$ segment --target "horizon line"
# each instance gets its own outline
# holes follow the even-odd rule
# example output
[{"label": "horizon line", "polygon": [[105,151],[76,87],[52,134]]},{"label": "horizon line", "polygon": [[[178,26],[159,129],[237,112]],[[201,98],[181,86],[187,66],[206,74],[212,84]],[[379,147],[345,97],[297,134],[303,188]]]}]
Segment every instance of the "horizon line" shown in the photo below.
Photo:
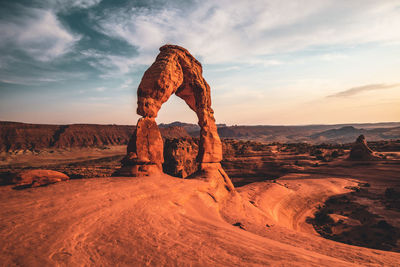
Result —
[{"label": "horizon line", "polygon": [[[286,127],[317,126],[331,126],[350,125],[354,125],[377,124],[393,124],[400,123],[400,121],[388,121],[384,122],[361,122],[339,123],[323,123],[301,124],[233,124],[229,125],[225,123],[216,123],[217,127],[222,124],[226,127],[237,127],[248,126],[252,127],[259,126]],[[75,123],[38,123],[28,122],[16,121],[0,120],[0,123],[19,123],[23,124],[46,125],[105,125],[128,126],[136,126],[136,124],[128,124],[106,123],[83,123],[79,122]],[[178,121],[172,121],[174,122],[164,123],[166,122],[157,123],[157,125],[166,124],[171,124],[176,122],[181,123],[193,125],[198,125],[197,123],[193,123]]]}]

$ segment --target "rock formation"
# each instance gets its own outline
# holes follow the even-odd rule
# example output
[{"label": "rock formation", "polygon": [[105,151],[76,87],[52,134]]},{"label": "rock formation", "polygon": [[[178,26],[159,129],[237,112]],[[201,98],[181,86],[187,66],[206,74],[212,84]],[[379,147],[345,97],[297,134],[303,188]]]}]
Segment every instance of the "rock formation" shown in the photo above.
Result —
[{"label": "rock formation", "polygon": [[50,184],[62,181],[68,180],[69,178],[68,176],[60,172],[49,170],[44,170],[38,169],[36,170],[31,170],[23,171],[18,174],[14,177],[12,182],[17,186],[20,187],[36,187]]},{"label": "rock formation", "polygon": [[[120,173],[126,175],[130,174],[134,176],[144,175],[148,172],[152,172],[161,171],[161,165],[163,161],[162,153],[163,149],[158,128],[156,124],[155,119],[163,103],[167,101],[171,95],[175,93],[178,97],[182,98],[197,115],[200,128],[200,135],[198,159],[199,165],[199,171],[205,173],[211,173],[221,176],[229,188],[233,190],[233,186],[220,164],[222,157],[222,145],[217,130],[214,117],[214,112],[211,106],[210,88],[202,75],[202,65],[185,49],[175,45],[165,45],[160,48],[160,52],[155,61],[145,72],[137,91],[138,101],[137,113],[144,117],[138,120],[138,129],[142,126],[142,130],[136,130],[128,147],[127,156],[123,162],[123,166]],[[138,146],[143,142],[147,144]]]},{"label": "rock formation", "polygon": [[198,168],[197,169],[198,142],[196,142],[196,139],[188,138],[181,138],[179,139],[175,138],[173,139],[166,139],[164,145],[164,160],[163,168],[164,172],[172,176],[184,178],[196,172]]},{"label": "rock formation", "polygon": [[350,152],[349,159],[352,160],[370,160],[376,158],[373,156],[373,152],[368,146],[364,135],[360,135],[357,139],[355,143],[354,143]]}]

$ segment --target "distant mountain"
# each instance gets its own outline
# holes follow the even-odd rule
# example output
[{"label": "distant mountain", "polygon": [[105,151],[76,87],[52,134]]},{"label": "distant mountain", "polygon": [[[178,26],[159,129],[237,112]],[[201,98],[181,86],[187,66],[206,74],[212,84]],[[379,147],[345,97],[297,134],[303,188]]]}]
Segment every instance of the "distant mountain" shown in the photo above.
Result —
[{"label": "distant mountain", "polygon": [[384,128],[357,129],[352,126],[346,126],[338,129],[333,129],[310,135],[310,137],[314,142],[343,143],[349,143],[354,141],[359,135],[363,134],[369,142],[370,141],[386,140],[395,139],[400,139],[400,127]]},{"label": "distant mountain", "polygon": [[358,136],[362,134],[366,135],[366,134],[368,130],[355,128],[352,126],[347,126],[337,129],[333,129],[325,131],[310,135],[310,138],[315,141],[324,142],[330,140],[328,141],[333,141],[335,142],[340,140],[342,142],[351,142],[355,140]]},{"label": "distant mountain", "polygon": [[[200,131],[200,127],[198,124],[186,123],[175,121],[175,122],[164,124],[166,123],[160,123],[159,126],[158,124],[159,128],[177,127],[181,127],[185,129],[189,134],[196,137],[199,136]],[[216,124],[216,125],[218,128],[223,127],[227,127],[227,125],[225,124]]]},{"label": "distant mountain", "polygon": [[162,123],[158,124],[159,128],[178,127],[181,127],[185,129],[188,133],[194,136],[198,135],[200,128],[198,124],[185,123],[177,121],[174,122],[166,124]]},{"label": "distant mountain", "polygon": [[257,126],[232,126],[222,127],[218,128],[218,132],[221,138],[236,138],[248,140],[254,140],[266,142],[279,142],[286,143],[305,142],[310,141],[308,137],[310,135],[322,131],[327,130],[332,128],[331,126],[323,125],[297,126],[264,126],[261,125]]},{"label": "distant mountain", "polygon": [[[294,126],[230,126],[218,128],[218,132],[221,138],[228,138],[269,142],[295,143],[299,142],[318,143],[352,143],[360,134],[364,134],[368,140],[381,140],[400,139],[400,123],[379,123],[371,124],[354,124],[350,125],[346,124],[330,125],[316,125]],[[366,127],[364,128],[354,128],[356,127]]]},{"label": "distant mountain", "polygon": [[358,128],[368,129],[375,128],[387,128],[400,127],[400,122],[383,122],[379,123],[361,123],[345,124],[341,124],[331,125],[329,126],[334,126],[334,128],[342,127],[351,126]]}]

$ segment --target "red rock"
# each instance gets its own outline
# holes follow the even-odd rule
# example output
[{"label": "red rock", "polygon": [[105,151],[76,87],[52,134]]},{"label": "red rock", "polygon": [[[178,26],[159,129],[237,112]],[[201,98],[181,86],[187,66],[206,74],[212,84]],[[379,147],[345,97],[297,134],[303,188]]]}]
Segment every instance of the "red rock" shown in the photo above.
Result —
[{"label": "red rock", "polygon": [[162,171],[162,163],[164,162],[163,153],[163,140],[159,129],[154,119],[155,118],[140,118],[138,121],[137,126],[128,144],[126,157],[122,161],[123,165],[122,169],[118,171],[115,175],[127,176],[139,176]]},{"label": "red rock", "polygon": [[[128,144],[133,131],[135,130],[135,126],[121,125],[108,125],[86,124],[58,125],[31,124],[11,122],[0,122],[0,152],[9,152],[40,151],[50,149],[91,148],[101,148],[111,146],[124,145]],[[165,127],[160,129],[161,135],[165,138],[191,137],[183,127],[175,126],[172,127]]]},{"label": "red rock", "polygon": [[196,160],[198,152],[198,145],[196,141],[191,138],[184,138],[179,139],[169,139],[165,140],[164,149],[164,157],[165,161],[163,167],[164,172],[173,176],[178,177],[184,178],[196,172],[198,168]]},{"label": "red rock", "polygon": [[161,135],[163,138],[164,139],[183,138],[189,138],[191,137],[188,133],[183,127],[177,126],[169,126],[171,127],[161,128],[160,129]]},{"label": "red rock", "polygon": [[[137,113],[145,118],[145,120],[154,120],[163,103],[167,101],[171,95],[175,93],[178,97],[182,98],[197,115],[200,128],[200,135],[199,150],[197,158],[200,164],[199,170],[204,173],[208,168],[213,176],[221,176],[217,180],[223,182],[227,188],[233,188],[233,186],[220,164],[222,157],[222,145],[217,130],[214,117],[214,112],[211,106],[211,101],[210,88],[202,75],[202,65],[185,49],[175,45],[165,45],[160,48],[160,52],[155,61],[145,72],[137,91],[138,99],[138,104]],[[154,150],[158,154],[163,145],[156,141],[151,140],[150,135],[145,135],[150,137],[144,139],[150,142],[143,146],[139,146],[140,141],[139,138],[140,131],[136,131],[132,139],[134,144],[128,147],[128,154],[124,166],[137,166],[145,163],[156,165],[161,161],[157,158],[149,158],[150,152]]]},{"label": "red rock", "polygon": [[13,183],[18,186],[35,187],[46,185],[62,181],[68,180],[69,178],[68,176],[60,172],[50,170],[46,170],[38,169],[36,170],[31,170],[23,171],[16,175],[17,176],[13,178]]},{"label": "red rock", "polygon": [[373,155],[373,151],[369,148],[364,135],[360,135],[357,139],[355,143],[354,143],[350,152],[349,159],[352,160],[371,160],[375,158]]},{"label": "red rock", "polygon": [[163,157],[163,142],[160,131],[154,119],[155,118],[142,118],[138,120],[136,129],[128,145],[127,150],[128,154],[133,154],[136,158],[136,162],[141,163],[151,163],[162,164],[164,160]]},{"label": "red rock", "polygon": [[211,101],[210,88],[202,75],[202,66],[187,50],[181,47],[173,45],[166,45],[160,48],[160,52],[155,61],[145,73],[139,86],[138,91],[138,104],[137,113],[145,117],[155,118],[163,103],[166,102],[173,93],[184,100],[192,110],[196,112],[201,130],[200,134],[199,157],[199,162],[220,162],[222,159],[222,145],[218,135],[214,117],[214,112],[211,107]]}]

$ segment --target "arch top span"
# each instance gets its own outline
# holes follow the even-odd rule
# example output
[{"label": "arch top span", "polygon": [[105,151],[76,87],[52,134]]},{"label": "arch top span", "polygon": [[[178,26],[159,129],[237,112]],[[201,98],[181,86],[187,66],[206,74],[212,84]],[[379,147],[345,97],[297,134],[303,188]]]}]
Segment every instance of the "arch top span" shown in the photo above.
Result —
[{"label": "arch top span", "polygon": [[200,109],[205,108],[211,109],[210,87],[202,76],[202,64],[194,58],[186,49],[176,45],[165,45],[160,48],[160,52],[155,61],[146,71],[143,76],[137,92],[138,98],[138,104],[137,113],[144,117],[157,117],[158,112],[162,104],[166,102],[169,98],[174,93],[185,101],[193,111],[197,114]]},{"label": "arch top span", "polygon": [[[202,64],[192,56],[185,48],[175,45],[168,44],[161,47],[158,55],[155,61],[145,72],[140,83],[137,91],[138,101],[137,113],[143,117],[138,121],[136,131],[135,131],[128,147],[127,155],[123,161],[123,165],[135,166],[136,170],[142,168],[146,174],[154,170],[162,170],[161,165],[163,161],[162,155],[163,147],[162,139],[157,126],[155,119],[162,105],[174,94],[183,99],[186,103],[197,115],[200,128],[200,138],[198,159],[199,165],[199,170],[218,169],[222,176],[229,180],[229,187],[233,187],[228,177],[220,165],[222,158],[222,145],[217,130],[214,117],[214,112],[211,106],[211,100],[210,87],[202,75]],[[140,175],[140,170],[135,172]]]}]

